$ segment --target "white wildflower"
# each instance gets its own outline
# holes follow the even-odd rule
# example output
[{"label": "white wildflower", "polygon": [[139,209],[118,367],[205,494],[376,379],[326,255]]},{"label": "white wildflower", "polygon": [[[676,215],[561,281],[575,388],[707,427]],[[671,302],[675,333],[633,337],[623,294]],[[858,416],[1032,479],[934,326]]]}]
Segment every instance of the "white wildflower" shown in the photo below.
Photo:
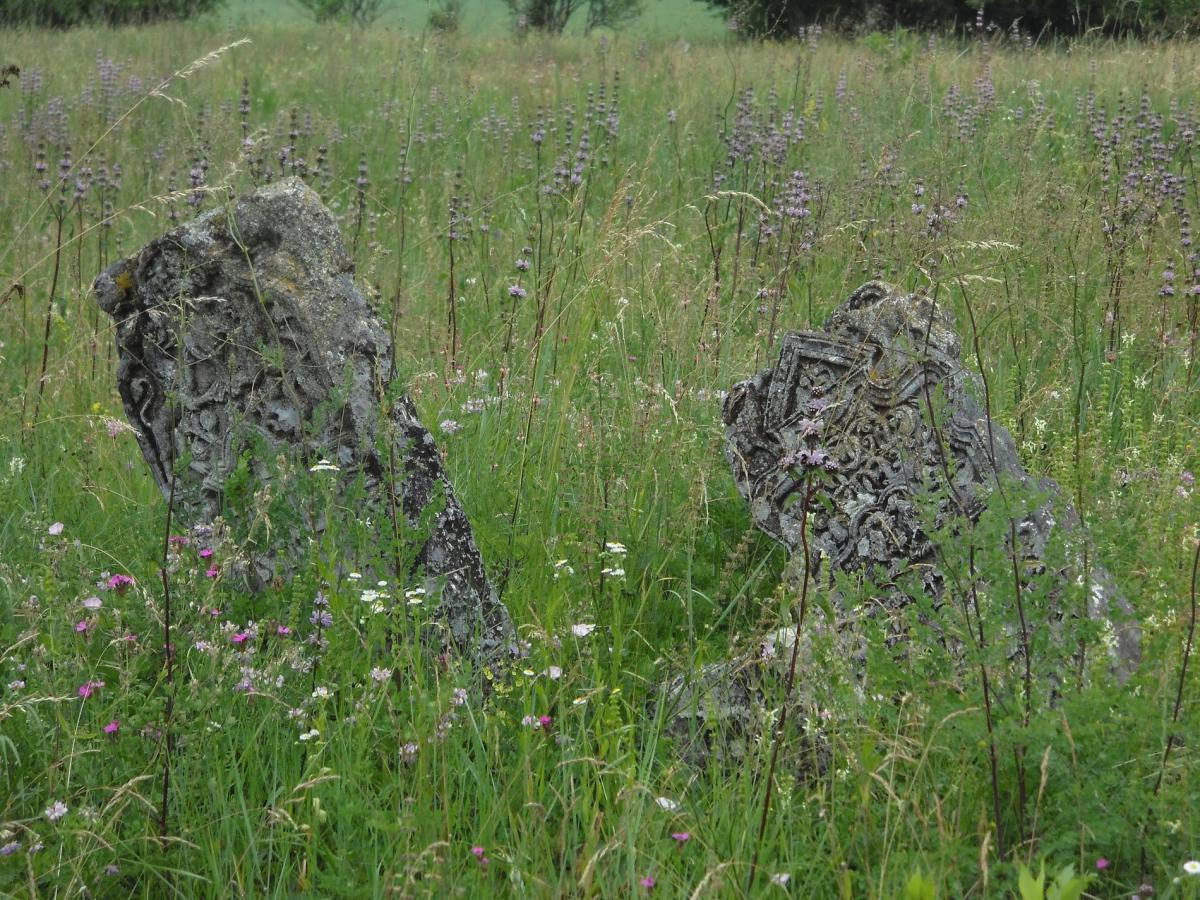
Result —
[{"label": "white wildflower", "polygon": [[63,801],[59,800],[50,805],[44,812],[46,819],[51,822],[56,822],[65,816],[68,811],[68,807]]}]

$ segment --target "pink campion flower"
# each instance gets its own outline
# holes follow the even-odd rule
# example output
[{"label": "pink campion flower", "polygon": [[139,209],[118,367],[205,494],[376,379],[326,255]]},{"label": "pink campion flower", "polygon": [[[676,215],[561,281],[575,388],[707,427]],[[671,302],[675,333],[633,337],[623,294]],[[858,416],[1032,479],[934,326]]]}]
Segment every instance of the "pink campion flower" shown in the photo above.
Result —
[{"label": "pink campion flower", "polygon": [[113,719],[104,726],[103,730],[106,734],[111,736],[116,735],[119,730],[120,724],[119,720]]},{"label": "pink campion flower", "polygon": [[685,843],[690,840],[691,836],[689,832],[678,832],[670,834],[673,839],[681,844]]},{"label": "pink campion flower", "polygon": [[549,730],[553,720],[551,716],[547,715],[542,715],[538,717],[538,725],[545,730]]},{"label": "pink campion flower", "polygon": [[656,884],[656,880],[652,875],[648,875],[639,880],[639,884],[648,891],[654,888]]},{"label": "pink campion flower", "polygon": [[129,576],[121,574],[115,574],[110,577],[107,582],[107,586],[118,593],[123,594],[128,587],[134,584],[134,579]]},{"label": "pink campion flower", "polygon": [[95,691],[105,686],[105,682],[101,680],[90,680],[80,685],[78,689],[78,694],[81,698],[86,699],[91,697]]},{"label": "pink campion flower", "polygon": [[231,642],[239,646],[245,644],[249,637],[249,633],[245,631],[241,631],[234,634],[230,638]]},{"label": "pink campion flower", "polygon": [[92,626],[92,621],[84,619],[86,620],[81,620],[74,625],[74,630],[79,633],[86,633]]},{"label": "pink campion flower", "polygon": [[180,547],[187,546],[189,542],[189,538],[184,535],[172,535],[168,538],[170,544],[176,547]]},{"label": "pink campion flower", "polygon": [[277,635],[286,637],[292,634],[292,630],[288,626],[284,625],[278,625],[276,631]]},{"label": "pink campion flower", "polygon": [[202,549],[198,553],[199,557],[203,559],[210,559],[213,555],[213,550],[207,547]]},{"label": "pink campion flower", "polygon": [[471,848],[471,853],[477,858],[482,858],[485,853],[485,848],[481,846],[475,846]]},{"label": "pink campion flower", "polygon": [[61,535],[64,529],[64,524],[61,522],[55,522],[49,526],[47,530],[49,535],[56,536]]},{"label": "pink campion flower", "polygon": [[1096,869],[1102,871],[1106,870],[1109,867],[1110,863],[1108,859],[1103,857],[1101,857],[1096,860],[1095,865]]},{"label": "pink campion flower", "polygon": [[211,565],[207,570],[205,574],[207,578],[213,579],[219,576],[219,567],[215,565]]}]

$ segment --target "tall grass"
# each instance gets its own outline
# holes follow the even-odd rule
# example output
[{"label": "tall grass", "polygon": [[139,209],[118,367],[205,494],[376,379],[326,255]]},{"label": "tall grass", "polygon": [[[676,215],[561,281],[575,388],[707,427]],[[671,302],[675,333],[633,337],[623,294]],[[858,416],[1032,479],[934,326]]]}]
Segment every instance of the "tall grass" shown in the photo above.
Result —
[{"label": "tall grass", "polygon": [[[1193,683],[1180,682],[1196,526],[1197,425],[1196,314],[1190,223],[1198,203],[1194,164],[1199,50],[1191,44],[1086,43],[1035,51],[1000,40],[940,44],[904,35],[762,47],[617,37],[515,43],[502,36],[453,39],[301,27],[246,32],[252,41],[147,98],[153,85],[243,33],[203,26],[0,35],[0,60],[21,66],[20,84],[0,92],[0,438],[0,890],[21,895],[321,895],[738,896],[757,851],[756,891],[800,896],[897,897],[920,871],[941,897],[991,896],[1014,888],[1020,861],[1093,872],[1096,896],[1129,896],[1148,878],[1165,897],[1196,889],[1178,867],[1200,853]],[[1143,622],[1144,665],[1127,685],[1112,684],[1101,652],[1049,712],[998,711],[996,792],[981,694],[946,661],[871,651],[865,676],[837,657],[798,678],[821,689],[832,762],[825,776],[804,780],[781,758],[761,848],[756,851],[770,741],[749,741],[744,765],[691,769],[675,755],[652,703],[665,676],[755,648],[792,607],[781,550],[752,530],[721,453],[720,392],[766,365],[781,331],[814,326],[862,280],[938,290],[966,333],[968,292],[993,414],[1014,432],[1029,470],[1057,479]],[[176,222],[266,178],[302,173],[339,215],[360,279],[397,335],[396,366],[441,446],[492,573],[530,646],[529,657],[478,697],[458,669],[425,659],[404,623],[423,614],[377,561],[387,528],[342,510],[320,473],[285,471],[279,497],[338,522],[315,543],[310,569],[279,591],[246,597],[223,579],[238,542],[220,531],[161,546],[168,516],[118,409],[111,333],[88,292],[95,273]],[[164,667],[162,566],[170,580],[172,669]],[[250,491],[230,490],[244,513],[277,514]],[[1005,571],[1003,540],[979,571]],[[160,789],[170,747],[169,819]],[[997,825],[1018,836],[997,856]]]}]

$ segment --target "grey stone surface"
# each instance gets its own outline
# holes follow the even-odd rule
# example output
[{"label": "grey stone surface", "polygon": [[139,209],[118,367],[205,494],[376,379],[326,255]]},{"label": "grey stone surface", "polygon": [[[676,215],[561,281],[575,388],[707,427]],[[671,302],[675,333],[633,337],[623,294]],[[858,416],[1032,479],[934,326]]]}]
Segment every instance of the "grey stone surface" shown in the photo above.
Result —
[{"label": "grey stone surface", "polygon": [[[1088,616],[1106,623],[1112,672],[1123,679],[1139,662],[1139,633],[1130,607],[1107,572],[1096,564],[1083,565],[1084,538],[1074,511],[1060,501],[1057,486],[1047,479],[1036,483],[1022,467],[1010,432],[989,418],[977,398],[983,396],[981,380],[961,365],[961,343],[948,312],[923,295],[903,293],[876,281],[860,287],[829,316],[822,331],[792,332],[783,337],[777,364],[732,388],[725,401],[726,455],[755,525],[788,548],[794,570],[829,602],[848,655],[861,658],[865,648],[853,625],[864,617],[886,616],[893,640],[904,640],[905,616],[899,612],[923,594],[937,612],[949,601],[947,579],[921,510],[922,497],[934,497],[934,527],[954,532],[982,516],[994,491],[1049,500],[1026,503],[1016,527],[1022,585],[1031,598],[1040,582],[1043,601],[1027,628],[1060,632],[1063,618],[1074,613],[1060,604],[1066,585],[1087,586]],[[752,654],[708,667],[693,678],[677,678],[664,690],[669,731],[694,736],[716,728],[732,741],[720,749],[728,757],[754,732],[755,710],[763,701],[761,666]],[[980,589],[991,597],[991,640],[1006,640],[1014,658],[1021,656],[1016,610],[995,608],[1015,593],[1010,580]],[[811,703],[811,683],[821,676],[802,664],[798,679],[798,703]],[[806,560],[802,535],[804,497],[810,477],[817,486],[808,514]],[[853,597],[842,597],[834,577],[838,572],[863,585]],[[1046,561],[1052,538],[1065,541],[1056,565]],[[707,757],[713,741],[688,744],[692,757]],[[962,643],[946,640],[947,649],[960,656]],[[1006,537],[995,548],[1007,556]],[[932,631],[943,633],[936,615]]]},{"label": "grey stone surface", "polygon": [[[778,363],[732,389],[725,402],[726,452],[740,493],[749,503],[753,522],[795,554],[801,552],[802,497],[807,469],[820,469],[819,502],[809,507],[809,559],[801,565],[815,579],[830,582],[834,572],[868,576],[881,591],[874,605],[883,614],[909,604],[916,590],[940,602],[947,589],[919,509],[920,497],[932,489],[937,495],[934,523],[938,529],[981,517],[994,490],[1049,497],[1017,522],[1017,541],[1024,579],[1043,576],[1049,543],[1056,534],[1078,546],[1083,540],[1074,511],[1058,502],[1059,490],[1051,480],[1034,481],[1023,468],[1010,432],[989,418],[977,398],[983,396],[981,380],[961,365],[961,341],[946,309],[922,294],[903,294],[880,281],[862,285],[829,316],[822,331],[788,333],[782,340]],[[1090,617],[1112,623],[1113,661],[1119,672],[1127,672],[1139,659],[1139,635],[1130,609],[1107,572],[1093,564],[1087,573]],[[1078,553],[1071,564],[1052,573],[1061,582],[1082,579]]]},{"label": "grey stone surface", "polygon": [[[270,462],[281,453],[308,467],[324,459],[338,465],[345,483],[361,474],[369,495],[384,510],[395,504],[415,536],[413,575],[437,602],[435,616],[445,648],[490,659],[509,651],[515,640],[509,615],[490,584],[468,520],[445,475],[434,439],[419,421],[407,394],[390,404],[385,401],[392,345],[385,329],[353,281],[353,264],[333,217],[314,192],[297,179],[286,179],[233,201],[159,237],[100,275],[94,285],[99,304],[115,321],[119,357],[118,384],[125,411],[156,481],[167,496],[175,470],[175,514],[186,523],[209,522],[223,513],[223,489],[241,454],[255,444],[269,451],[249,461],[255,475],[269,481]],[[290,570],[303,543],[281,536],[283,546],[259,549],[270,570],[259,572],[259,579]]]}]

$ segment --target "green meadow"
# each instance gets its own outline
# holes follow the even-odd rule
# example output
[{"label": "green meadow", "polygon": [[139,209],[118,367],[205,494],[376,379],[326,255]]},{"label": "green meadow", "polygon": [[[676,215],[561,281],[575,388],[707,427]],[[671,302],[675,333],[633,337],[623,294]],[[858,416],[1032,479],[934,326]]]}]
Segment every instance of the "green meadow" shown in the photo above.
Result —
[{"label": "green meadow", "polygon": [[[640,15],[627,26],[628,31],[663,39],[708,40],[719,38],[725,29],[721,18],[709,8],[694,0],[647,0]],[[312,20],[304,8],[292,0],[230,0],[218,13],[219,20],[237,27],[287,26],[306,27]],[[467,35],[500,35],[509,28],[511,15],[502,0],[465,0],[461,7],[460,32]],[[419,32],[426,27],[430,13],[438,6],[428,0],[394,0],[383,6],[375,27]],[[567,33],[573,35],[582,34],[585,18],[580,14],[569,23]]]},{"label": "green meadow", "polygon": [[[309,25],[291,6],[240,1],[211,21],[133,30],[0,34],[0,62],[22,70],[0,93],[0,812],[0,894],[22,897],[1003,897],[1196,897],[1200,882],[1184,865],[1200,856],[1195,627],[1200,395],[1197,353],[1200,274],[1190,229],[1200,201],[1196,169],[1200,50],[1194,43],[1075,42],[1033,47],[1002,32],[958,38],[903,33],[741,45],[698,4],[652,3],[641,25],[611,34],[511,37],[500,4],[471,6],[461,35],[424,31],[425,5],[411,2],[370,31]],[[723,392],[773,362],[782,332],[814,327],[859,284],[874,278],[937,295],[964,334],[964,364],[987,377],[991,414],[1012,432],[1028,471],[1054,480],[1141,622],[1143,663],[1125,684],[1111,677],[1103,627],[1073,620],[1069,648],[1045,639],[1059,624],[1033,621],[1048,673],[1028,702],[1013,690],[1018,664],[998,645],[974,649],[962,667],[914,613],[906,647],[891,647],[868,619],[863,664],[823,651],[800,671],[793,716],[816,724],[831,760],[815,774],[786,734],[775,779],[765,777],[786,685],[763,696],[761,732],[742,736],[742,760],[700,768],[684,763],[655,702],[666,679],[760,647],[764,636],[796,620],[798,598],[783,549],[753,528],[723,455]],[[99,271],[190,216],[282,175],[301,175],[337,214],[363,289],[394,331],[402,380],[439,445],[492,576],[528,648],[509,668],[478,672],[462,661],[432,659],[416,637],[423,614],[391,572],[385,523],[301,469],[281,495],[230,484],[229,530],[165,545],[175,532],[120,407],[112,325],[89,288]],[[329,525],[294,581],[251,595],[226,576],[233,560],[291,514],[288,503],[328,512]],[[1003,629],[1012,616],[1011,567],[996,507],[987,520],[940,539],[986,588],[988,628]],[[1008,699],[987,710],[980,672]],[[842,586],[867,606],[870,585]]]}]

